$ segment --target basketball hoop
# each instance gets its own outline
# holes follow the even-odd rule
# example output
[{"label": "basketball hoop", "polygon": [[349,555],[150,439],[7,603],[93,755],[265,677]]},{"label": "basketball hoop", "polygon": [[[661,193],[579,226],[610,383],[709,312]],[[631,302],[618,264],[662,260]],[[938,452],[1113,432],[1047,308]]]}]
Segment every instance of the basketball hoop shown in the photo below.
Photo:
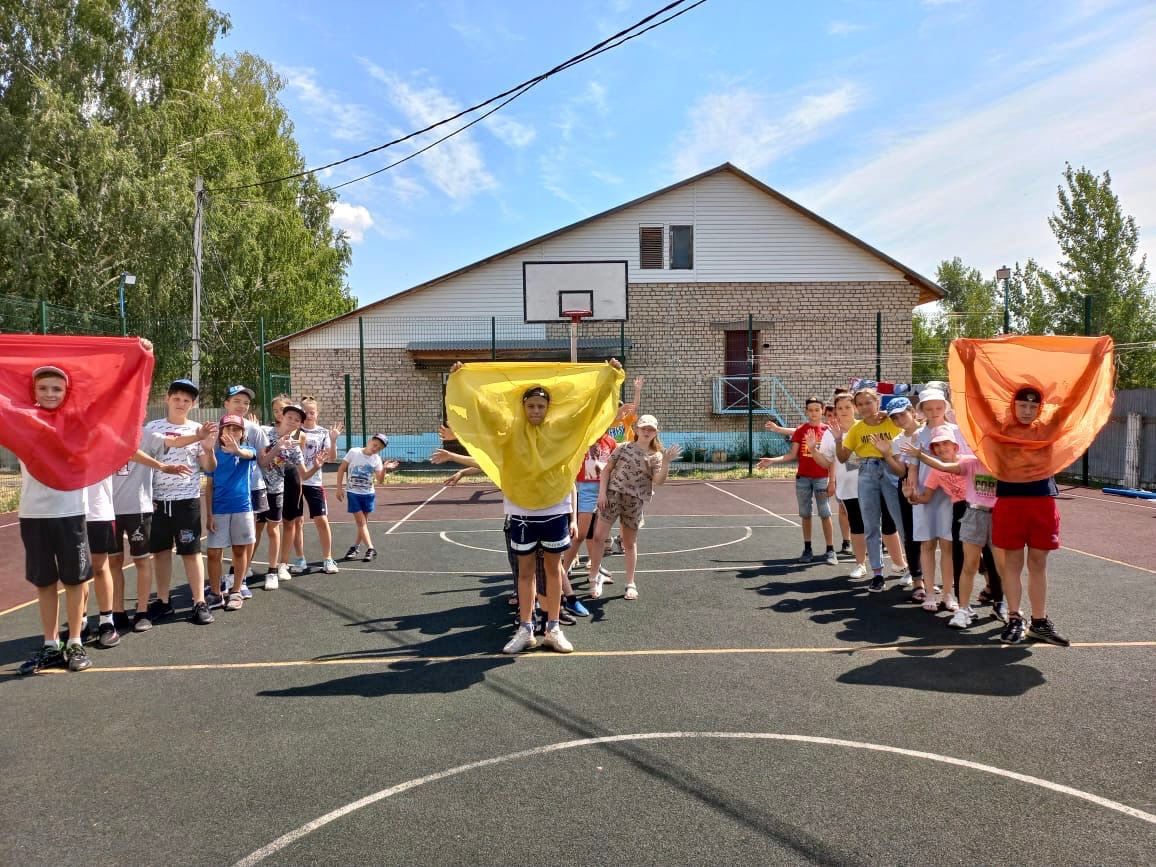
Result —
[{"label": "basketball hoop", "polygon": [[590,317],[593,312],[587,308],[580,309],[575,308],[571,309],[563,309],[560,314],[570,320],[570,357],[571,363],[577,363],[578,333],[578,326],[582,319]]}]

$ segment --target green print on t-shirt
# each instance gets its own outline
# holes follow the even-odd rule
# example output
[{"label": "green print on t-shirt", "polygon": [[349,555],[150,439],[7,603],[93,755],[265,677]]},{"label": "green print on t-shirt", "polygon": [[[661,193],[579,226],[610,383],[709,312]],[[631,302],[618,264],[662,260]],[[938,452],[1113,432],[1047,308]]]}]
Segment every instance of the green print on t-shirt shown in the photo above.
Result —
[{"label": "green print on t-shirt", "polygon": [[996,497],[996,485],[997,481],[994,476],[983,474],[977,474],[974,478],[974,486],[976,493],[982,496]]}]

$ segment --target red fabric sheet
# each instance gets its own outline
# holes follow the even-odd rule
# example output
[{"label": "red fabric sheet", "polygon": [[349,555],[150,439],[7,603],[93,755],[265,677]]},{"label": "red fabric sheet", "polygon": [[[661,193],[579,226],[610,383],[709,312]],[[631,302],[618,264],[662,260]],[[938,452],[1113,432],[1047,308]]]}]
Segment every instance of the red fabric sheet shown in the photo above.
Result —
[{"label": "red fabric sheet", "polygon": [[[1066,469],[1088,449],[1107,420],[1114,405],[1114,345],[1111,337],[1042,336],[1018,335],[987,340],[963,338],[952,341],[949,354],[950,383],[957,421],[967,442],[996,479],[1012,482],[1027,482],[1045,479]],[[1027,426],[1016,423],[1013,402],[1016,391],[1025,385],[1038,389],[1043,398],[1036,422]]]},{"label": "red fabric sheet", "polygon": [[[37,480],[57,490],[74,490],[91,485],[115,473],[136,451],[140,442],[154,365],[153,353],[137,338],[37,335],[0,335],[0,445],[14,452]],[[69,375],[68,391],[60,407],[50,412],[35,405],[32,371],[45,365],[57,366]]]}]

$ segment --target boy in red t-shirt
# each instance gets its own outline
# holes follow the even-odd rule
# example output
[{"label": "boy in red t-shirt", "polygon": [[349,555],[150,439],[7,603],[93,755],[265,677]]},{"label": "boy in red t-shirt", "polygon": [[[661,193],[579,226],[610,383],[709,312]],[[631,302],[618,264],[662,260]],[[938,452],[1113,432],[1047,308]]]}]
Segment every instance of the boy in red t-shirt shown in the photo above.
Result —
[{"label": "boy in red t-shirt", "polygon": [[812,550],[812,500],[816,505],[824,535],[826,547],[825,556],[828,563],[833,564],[837,563],[833,542],[833,527],[828,495],[828,480],[829,470],[815,461],[807,444],[808,434],[813,442],[819,442],[828,428],[823,422],[824,402],[816,396],[811,396],[806,400],[805,407],[807,422],[794,430],[790,437],[790,450],[782,456],[761,458],[758,463],[758,469],[766,469],[776,464],[798,461],[798,467],[795,487],[804,543],[804,549],[798,560],[807,564],[816,558]]}]

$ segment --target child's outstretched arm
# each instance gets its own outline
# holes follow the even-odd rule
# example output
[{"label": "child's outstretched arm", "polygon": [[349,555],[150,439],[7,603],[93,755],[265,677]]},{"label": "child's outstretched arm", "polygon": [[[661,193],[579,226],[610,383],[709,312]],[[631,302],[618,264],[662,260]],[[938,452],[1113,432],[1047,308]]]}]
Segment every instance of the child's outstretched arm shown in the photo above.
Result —
[{"label": "child's outstretched arm", "polygon": [[776,464],[787,463],[797,460],[799,451],[799,443],[792,443],[789,451],[783,455],[772,457],[761,457],[755,466],[759,469],[767,469]]},{"label": "child's outstretched arm", "polygon": [[910,456],[914,457],[920,462],[934,469],[944,472],[960,475],[963,473],[962,465],[960,461],[950,462],[945,462],[924,451],[913,443],[909,443],[904,446],[904,452]]},{"label": "child's outstretched arm", "polygon": [[673,462],[681,457],[682,449],[680,445],[671,445],[662,451],[662,461],[657,473],[653,479],[653,484],[657,486],[664,484],[668,477],[670,468]]},{"label": "child's outstretched arm", "polygon": [[339,501],[344,501],[345,496],[344,481],[348,470],[349,464],[348,460],[343,460],[338,468],[335,485],[335,492]]}]

